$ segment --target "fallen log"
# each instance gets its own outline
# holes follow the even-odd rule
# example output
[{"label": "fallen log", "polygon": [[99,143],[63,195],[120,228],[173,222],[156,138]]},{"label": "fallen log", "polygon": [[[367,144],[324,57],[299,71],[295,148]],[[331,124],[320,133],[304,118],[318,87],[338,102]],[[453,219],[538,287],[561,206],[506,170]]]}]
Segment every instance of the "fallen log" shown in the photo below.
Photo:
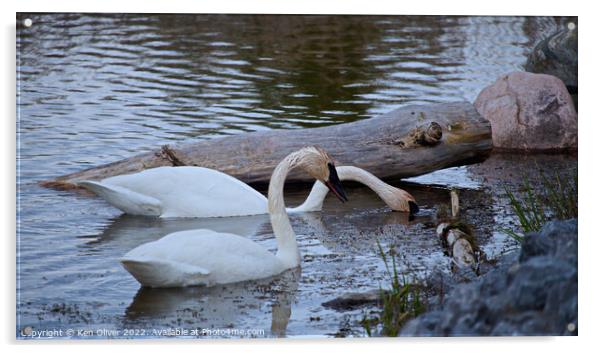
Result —
[{"label": "fallen log", "polygon": [[[487,158],[492,148],[491,128],[489,122],[478,114],[473,105],[466,102],[406,106],[375,118],[319,128],[265,131],[231,136],[176,146],[164,146],[153,152],[144,153],[119,161],[59,177],[53,180],[41,182],[43,186],[61,189],[77,188],[75,182],[83,180],[98,180],[117,175],[132,173],[159,166],[201,166],[222,171],[247,183],[262,184],[268,182],[275,165],[289,153],[306,145],[317,145],[329,152],[339,165],[353,165],[367,170],[383,179],[410,177],[449,167],[479,162]],[[310,177],[298,171],[292,171],[287,182],[311,182]]]}]

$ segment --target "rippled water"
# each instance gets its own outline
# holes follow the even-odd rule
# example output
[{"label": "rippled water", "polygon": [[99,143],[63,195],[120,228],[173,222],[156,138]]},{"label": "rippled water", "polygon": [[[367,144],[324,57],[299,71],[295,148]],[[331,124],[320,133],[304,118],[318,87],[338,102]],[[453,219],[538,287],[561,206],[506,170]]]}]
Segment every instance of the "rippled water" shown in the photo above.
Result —
[{"label": "rippled water", "polygon": [[[433,221],[435,204],[447,200],[445,190],[409,187],[424,207],[420,217],[412,222],[386,210],[376,197],[362,189],[351,189],[352,203],[343,207],[329,199],[322,214],[293,217],[304,259],[303,272],[263,282],[207,290],[139,291],[138,285],[118,264],[116,259],[133,247],[178,229],[212,227],[244,234],[272,249],[275,245],[266,217],[227,220],[153,221],[123,216],[99,199],[39,188],[38,181],[127,157],[162,144],[270,129],[294,129],[348,122],[370,117],[406,104],[473,100],[482,88],[505,72],[521,69],[529,49],[539,39],[555,30],[563,20],[553,18],[485,17],[206,15],[141,15],[19,14],[17,31],[18,95],[18,328],[162,328],[180,325],[256,328],[266,329],[268,335],[327,335],[358,326],[349,315],[326,310],[319,304],[345,291],[376,288],[383,282],[384,270],[374,251],[374,237],[405,250],[407,272],[426,272],[435,265],[446,261],[431,230],[424,231],[423,223]],[[490,210],[479,213],[484,234],[491,236],[498,221]],[[506,241],[493,237],[490,246],[493,256],[503,250]],[[287,203],[301,203],[305,190],[290,191]],[[443,182],[471,172],[460,167],[443,176]],[[20,24],[24,18],[31,18],[34,26],[27,28]],[[471,181],[469,194],[483,192]]]}]

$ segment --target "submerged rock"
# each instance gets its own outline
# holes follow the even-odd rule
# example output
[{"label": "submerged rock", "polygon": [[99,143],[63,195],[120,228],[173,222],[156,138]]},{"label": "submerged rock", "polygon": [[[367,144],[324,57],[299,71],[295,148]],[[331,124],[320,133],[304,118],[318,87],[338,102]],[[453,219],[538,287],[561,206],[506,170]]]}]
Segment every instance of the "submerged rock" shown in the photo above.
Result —
[{"label": "submerged rock", "polygon": [[377,289],[365,292],[351,293],[346,293],[332,300],[322,303],[322,306],[336,310],[341,311],[353,310],[360,306],[371,304],[375,304],[381,301],[381,290]]},{"label": "submerged rock", "polygon": [[496,148],[516,150],[564,150],[577,148],[577,114],[570,95],[562,81],[554,76],[524,72],[512,72],[501,77],[495,83],[482,90],[474,104],[477,111],[491,123],[493,144]]},{"label": "submerged rock", "polygon": [[539,233],[531,233],[526,236],[518,263],[492,271],[473,283],[459,285],[447,294],[440,309],[429,312],[411,321],[405,326],[400,335],[405,336],[541,335],[577,335],[577,220],[569,221],[555,221],[547,223]]}]

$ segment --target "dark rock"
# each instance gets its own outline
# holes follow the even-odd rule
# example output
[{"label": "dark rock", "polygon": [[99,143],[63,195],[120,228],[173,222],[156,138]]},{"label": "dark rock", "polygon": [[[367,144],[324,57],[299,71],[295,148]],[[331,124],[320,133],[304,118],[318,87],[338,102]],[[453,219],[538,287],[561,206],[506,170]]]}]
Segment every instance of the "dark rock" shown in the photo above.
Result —
[{"label": "dark rock", "polygon": [[505,317],[497,323],[489,335],[496,336],[507,336],[530,335],[542,335],[542,332],[552,332],[554,326],[550,319],[536,312],[530,311],[526,311]]},{"label": "dark rock", "polygon": [[[458,284],[474,282],[480,278],[471,268],[463,269],[459,268],[454,271],[450,272],[444,269],[434,269],[424,282],[425,286],[428,290],[428,294],[431,299],[429,303],[428,307],[432,309],[438,309],[442,300],[441,296],[445,293],[449,293],[453,288],[458,286]],[[519,255],[518,250],[504,255],[495,261],[485,261],[480,264],[480,274],[483,275],[491,271],[496,270],[507,269],[518,261]],[[498,291],[505,287],[505,282],[497,281],[487,285],[486,290],[492,292]]]},{"label": "dark rock", "polygon": [[523,241],[519,260],[523,262],[534,256],[548,255],[575,262],[577,261],[577,238],[575,235],[578,231],[577,219],[567,221],[550,222],[544,225],[538,234],[528,234]]},{"label": "dark rock", "polygon": [[430,335],[435,335],[430,333],[434,333],[439,325],[440,325],[442,320],[443,312],[439,311],[435,311],[421,316],[419,320],[413,320],[406,324],[405,327],[404,332],[415,332],[414,334],[410,334],[411,336]]},{"label": "dark rock", "polygon": [[499,268],[491,271],[473,282],[459,285],[448,293],[439,309],[424,314],[406,324],[400,335],[405,336],[466,336],[499,335],[576,335],[577,329],[577,220],[548,222],[539,233],[527,234],[520,257],[520,261],[516,261],[516,256],[506,258],[515,260],[513,264],[503,260]]},{"label": "dark rock", "polygon": [[509,301],[508,306],[519,310],[535,310],[542,311],[544,308],[548,299],[549,290],[554,284],[561,283],[569,284],[573,276],[576,280],[576,268],[566,261],[550,256],[538,256],[530,259],[521,265],[519,269],[511,280],[511,284],[508,288],[505,298]]},{"label": "dark rock", "polygon": [[568,90],[571,94],[577,93],[578,81],[577,82],[578,62],[578,32],[575,24],[573,29],[566,28],[555,33],[547,37],[538,43],[530,55],[525,66],[525,70],[529,72],[548,74],[560,78],[566,86]]}]

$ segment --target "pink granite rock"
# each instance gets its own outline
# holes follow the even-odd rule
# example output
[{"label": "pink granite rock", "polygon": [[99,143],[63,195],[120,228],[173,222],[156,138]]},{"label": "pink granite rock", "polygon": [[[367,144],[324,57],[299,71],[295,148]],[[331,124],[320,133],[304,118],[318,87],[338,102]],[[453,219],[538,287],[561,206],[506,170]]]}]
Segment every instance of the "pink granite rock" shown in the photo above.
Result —
[{"label": "pink granite rock", "polygon": [[501,77],[493,84],[482,90],[474,103],[475,107],[480,114],[491,122],[494,147],[502,149],[541,150],[577,150],[577,114],[570,96],[563,82],[554,76],[524,72],[512,72]]}]

